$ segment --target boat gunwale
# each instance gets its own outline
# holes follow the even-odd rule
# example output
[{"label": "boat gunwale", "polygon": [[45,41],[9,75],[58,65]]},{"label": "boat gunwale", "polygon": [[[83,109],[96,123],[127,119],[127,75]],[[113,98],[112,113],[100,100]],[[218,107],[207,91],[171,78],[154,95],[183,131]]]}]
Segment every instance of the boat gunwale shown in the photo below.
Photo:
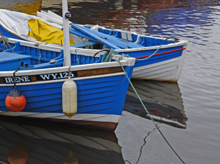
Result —
[{"label": "boat gunwale", "polygon": [[[70,71],[75,71],[88,70],[102,68],[116,67],[120,67],[120,65],[118,61],[114,61],[112,62],[96,63],[86,64],[78,65],[74,65],[70,66]],[[27,75],[32,75],[52,73],[62,72],[69,71],[69,66],[61,66],[63,67],[46,68],[42,69],[26,70],[21,70],[16,72],[16,76]],[[120,60],[121,65],[124,66],[133,66],[135,63],[135,58],[131,58],[123,57],[123,60]],[[0,71],[0,78],[1,76],[8,77],[12,77],[15,71]]]},{"label": "boat gunwale", "polygon": [[[15,44],[16,42],[20,42],[20,45],[23,46],[28,46],[34,48],[38,48],[44,50],[60,52],[64,48],[53,45],[42,43],[36,43],[29,41],[25,41],[11,38],[7,38],[7,40],[10,44],[11,43]],[[189,42],[185,40],[181,40],[181,41],[174,43],[166,45],[162,45],[146,47],[141,48],[123,49],[118,49],[114,50],[120,53],[133,52],[137,52],[144,51],[155,50],[159,48],[160,46],[160,49],[164,49],[176,47],[182,46],[186,46],[188,43]],[[80,55],[92,56],[97,52],[101,50],[99,49],[92,49],[76,48],[70,47],[70,52],[72,53],[76,53]],[[100,53],[96,56],[98,57],[100,54]],[[1,35],[0,38],[1,39],[2,39]]]},{"label": "boat gunwale", "polygon": [[[112,73],[99,75],[95,75],[82,77],[78,77],[70,78],[75,81],[84,80],[94,79],[101,78],[116,76],[123,76],[126,74],[123,72],[119,72],[115,73]],[[64,78],[62,79],[58,79],[54,80],[56,79],[45,81],[35,81],[20,83],[16,83],[17,86],[35,85],[42,84],[47,84],[56,83],[63,82],[67,80],[68,79]],[[0,87],[13,86],[14,86],[14,83],[5,83],[1,84],[0,82]],[[22,76],[21,74],[20,76]]]}]

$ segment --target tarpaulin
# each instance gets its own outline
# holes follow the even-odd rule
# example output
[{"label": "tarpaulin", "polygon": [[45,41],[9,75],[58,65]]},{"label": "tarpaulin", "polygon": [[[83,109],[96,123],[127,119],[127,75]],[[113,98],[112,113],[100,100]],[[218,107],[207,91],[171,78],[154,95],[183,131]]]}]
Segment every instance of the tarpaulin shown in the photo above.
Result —
[{"label": "tarpaulin", "polygon": [[[27,35],[37,40],[37,41],[44,42],[52,44],[53,43],[60,44],[64,44],[63,32],[62,30],[52,26],[44,22],[39,19],[31,19],[27,21],[29,22],[28,23],[30,30]],[[75,43],[70,37],[70,45],[76,44]]]}]

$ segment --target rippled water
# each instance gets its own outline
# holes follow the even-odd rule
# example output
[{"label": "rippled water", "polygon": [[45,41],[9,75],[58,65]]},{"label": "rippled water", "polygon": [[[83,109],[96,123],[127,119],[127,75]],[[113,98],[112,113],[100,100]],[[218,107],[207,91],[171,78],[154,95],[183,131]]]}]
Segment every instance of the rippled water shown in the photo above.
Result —
[{"label": "rippled water", "polygon": [[[171,36],[189,41],[187,52],[181,76],[177,84],[132,80],[145,104],[160,128],[170,143],[185,162],[191,164],[218,164],[220,160],[220,109],[219,105],[220,95],[220,38],[220,0],[148,0],[69,0],[69,7],[72,14],[72,21],[76,23],[85,24],[97,24],[105,26],[109,28],[116,28],[125,29],[154,36],[169,37]],[[71,150],[77,156],[79,163],[106,163],[171,164],[176,164],[181,163],[162,138],[138,101],[131,88],[129,88],[122,118],[114,134],[99,133],[95,135],[98,145],[104,141],[113,142],[105,137],[113,135],[115,147],[108,147],[108,150],[102,149],[98,146],[91,148],[92,142],[85,145],[77,143],[78,147],[74,146],[72,140],[69,148],[65,146],[65,141],[61,141],[39,140],[38,142],[54,142],[54,145],[60,145],[65,147],[65,153],[60,153],[60,159],[56,158],[52,163],[62,163]],[[61,15],[61,0],[45,0],[41,1],[33,0],[10,0],[6,1],[1,0],[0,7],[34,14],[39,10],[52,10]],[[2,137],[3,132],[1,132],[0,161],[7,161],[7,156],[10,149],[15,145],[20,145],[30,151],[28,163],[33,163],[34,159],[41,159],[40,163],[47,163],[43,161],[46,161],[55,157],[53,153],[42,156],[38,153],[39,148],[27,149],[25,140],[18,140],[21,144],[9,138],[7,144],[3,144]],[[6,123],[0,123],[0,125],[6,128],[4,134],[12,135],[12,132],[17,135],[23,138],[22,134],[15,130],[14,125],[10,126]],[[45,135],[40,138],[45,138],[48,130],[40,127],[40,133]],[[87,135],[80,133],[70,133],[70,135],[77,136]],[[61,147],[55,146],[51,152],[56,152]],[[37,143],[34,139],[29,138],[31,143]],[[104,140],[98,139],[104,135]],[[31,135],[37,136],[38,132]],[[96,153],[90,154],[95,150]]]}]

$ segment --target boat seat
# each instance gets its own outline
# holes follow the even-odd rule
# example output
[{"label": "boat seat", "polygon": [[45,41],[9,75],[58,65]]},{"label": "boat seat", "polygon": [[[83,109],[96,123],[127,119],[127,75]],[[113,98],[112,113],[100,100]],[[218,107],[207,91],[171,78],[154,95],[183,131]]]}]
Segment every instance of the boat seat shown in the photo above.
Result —
[{"label": "boat seat", "polygon": [[2,71],[15,70],[19,68],[24,66],[24,67],[31,64],[31,58],[33,58],[29,55],[22,55],[15,53],[5,52],[1,52],[0,55],[0,70]]},{"label": "boat seat", "polygon": [[[12,46],[13,51],[18,54],[25,54],[25,51],[21,49],[21,47],[20,42],[16,42],[14,46],[13,48]],[[12,50],[10,48],[4,51],[5,52],[12,52]]]}]

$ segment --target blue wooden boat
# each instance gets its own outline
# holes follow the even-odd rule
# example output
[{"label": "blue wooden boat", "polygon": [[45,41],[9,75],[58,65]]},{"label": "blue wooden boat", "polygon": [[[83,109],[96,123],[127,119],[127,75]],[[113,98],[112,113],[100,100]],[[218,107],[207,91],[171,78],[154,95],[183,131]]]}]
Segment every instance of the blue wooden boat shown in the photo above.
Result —
[{"label": "blue wooden boat", "polygon": [[[73,52],[68,52],[69,45],[64,43],[66,46],[63,50],[50,45],[41,45],[31,42],[13,39],[1,38],[3,43],[0,44],[0,92],[0,115],[7,116],[16,116],[37,119],[51,120],[65,122],[97,128],[109,130],[114,130],[117,126],[122,112],[129,83],[127,76],[131,78],[135,62],[135,58],[130,58],[115,54],[114,49],[104,55],[94,56],[94,54],[86,56],[77,51]],[[64,96],[64,82],[68,79],[71,83],[75,82],[74,90]],[[77,111],[72,111],[72,101],[75,100]],[[23,98],[22,102],[14,101],[16,97]],[[67,103],[71,109],[63,111]],[[68,31],[66,31],[64,38],[68,38]],[[15,87],[22,92],[22,94],[17,91]],[[63,21],[68,21],[65,17]],[[72,87],[68,86],[67,90]],[[72,95],[73,91],[76,94]],[[13,92],[9,92],[13,89]],[[19,104],[24,102],[24,104]]]},{"label": "blue wooden boat", "polygon": [[[132,78],[140,79],[144,79],[176,82],[179,78],[183,66],[185,55],[188,42],[184,40],[180,40],[175,38],[162,38],[143,35],[135,32],[125,31],[117,29],[108,29],[104,27],[96,25],[95,26],[89,25],[78,25],[70,22],[70,32],[73,37],[73,39],[77,44],[71,46],[70,49],[73,51],[83,51],[87,52],[87,51],[92,49],[93,52],[97,51],[101,49],[115,49],[120,55],[125,54],[131,57],[135,57],[137,59],[135,64],[133,73]],[[3,35],[9,37],[26,40],[37,43],[39,43],[38,41],[27,35],[28,29],[24,30],[28,25],[21,21],[16,19],[5,19],[0,21],[0,29]],[[37,12],[38,17],[25,14],[21,13],[13,12],[6,10],[0,10],[0,16],[9,18],[6,16],[12,14],[18,16],[27,21],[30,19],[36,19],[41,20],[55,27],[62,29],[62,18],[54,13],[50,11],[46,12]],[[9,25],[12,21],[13,27]],[[55,46],[61,46],[56,44],[57,45],[52,44]]]}]

